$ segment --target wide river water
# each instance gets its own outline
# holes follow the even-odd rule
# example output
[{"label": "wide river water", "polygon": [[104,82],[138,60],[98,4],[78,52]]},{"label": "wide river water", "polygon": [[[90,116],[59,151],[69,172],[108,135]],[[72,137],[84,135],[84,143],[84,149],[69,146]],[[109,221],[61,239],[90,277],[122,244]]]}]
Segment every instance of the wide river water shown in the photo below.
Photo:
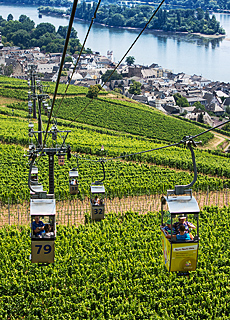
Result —
[{"label": "wide river water", "polygon": [[[230,82],[230,64],[229,60],[230,54],[230,15],[224,14],[216,14],[216,18],[227,33],[225,39],[211,39],[213,40],[195,38],[192,36],[185,36],[162,34],[156,34],[145,32],[139,39],[128,55],[135,56],[135,63],[140,64],[149,65],[156,63],[165,68],[171,69],[174,73],[183,72],[191,75],[196,74],[215,81],[219,81]],[[117,63],[121,59],[129,47],[137,37],[138,31],[104,27],[97,25],[95,21],[87,41],[86,46],[94,51],[99,51],[101,54],[106,55],[107,50],[112,50],[114,54],[114,59]],[[5,20],[10,12],[16,20],[21,14],[25,14],[37,24],[44,22],[52,23],[57,29],[60,25],[65,26],[69,24],[68,19],[62,18],[43,16],[41,20],[38,17],[37,7],[0,5],[0,14]],[[79,39],[83,43],[89,24],[81,21],[74,21],[74,28],[77,30]]]}]

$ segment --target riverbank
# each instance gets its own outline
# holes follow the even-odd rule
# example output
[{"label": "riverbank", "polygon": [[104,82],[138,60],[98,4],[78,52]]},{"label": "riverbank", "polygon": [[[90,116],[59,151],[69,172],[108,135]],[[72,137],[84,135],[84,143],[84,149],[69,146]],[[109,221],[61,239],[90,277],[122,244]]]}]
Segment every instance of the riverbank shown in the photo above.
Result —
[{"label": "riverbank", "polygon": [[[218,34],[211,35],[199,33],[181,32],[175,31],[175,32],[159,30],[155,29],[147,29],[146,28],[145,33],[150,33],[156,35],[165,35],[163,36],[171,35],[188,36],[193,35],[191,36],[209,39],[224,39],[225,35]],[[113,26],[96,22],[94,22],[94,24],[109,28],[115,29],[119,29],[133,31],[142,32],[143,28],[126,27],[118,26]],[[64,13],[60,13],[50,12],[41,11],[42,14],[46,16],[57,17],[65,19],[69,19],[70,15]],[[91,21],[78,18],[74,18],[75,21],[79,21],[84,23],[91,22]],[[39,9],[38,10],[40,13]]]}]

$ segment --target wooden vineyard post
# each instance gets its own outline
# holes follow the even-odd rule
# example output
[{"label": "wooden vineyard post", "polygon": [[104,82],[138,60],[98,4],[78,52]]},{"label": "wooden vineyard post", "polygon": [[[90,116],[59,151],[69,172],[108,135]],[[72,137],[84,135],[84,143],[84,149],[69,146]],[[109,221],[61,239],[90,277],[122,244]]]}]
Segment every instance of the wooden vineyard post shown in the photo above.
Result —
[{"label": "wooden vineyard post", "polygon": [[18,227],[19,225],[20,216],[19,211],[19,207],[18,198],[17,201],[17,207],[18,221]]},{"label": "wooden vineyard post", "polygon": [[30,204],[28,201],[27,208],[27,220],[29,223],[30,219]]},{"label": "wooden vineyard post", "polygon": [[74,198],[73,201],[73,206],[74,216],[73,223],[75,226],[76,216],[76,198]]},{"label": "wooden vineyard post", "polygon": [[10,226],[10,201],[8,196],[8,222]]},{"label": "wooden vineyard post", "polygon": [[70,208],[70,200],[68,197],[68,212],[67,210],[68,219],[66,220],[68,220],[67,224],[69,227],[69,222]]},{"label": "wooden vineyard post", "polygon": [[21,222],[22,224],[24,220],[23,217],[23,209],[25,206],[25,201],[21,206]]},{"label": "wooden vineyard post", "polygon": [[137,212],[138,210],[138,203],[140,205],[139,210],[140,214],[141,212],[141,202],[139,201],[140,199],[140,191],[138,195],[137,193]]},{"label": "wooden vineyard post", "polygon": [[57,212],[57,221],[59,224],[60,218],[60,193],[59,196],[59,200],[58,204],[59,208]]},{"label": "wooden vineyard post", "polygon": [[[78,203],[79,199],[77,197],[77,217],[79,218]],[[81,217],[81,214],[80,215]]]},{"label": "wooden vineyard post", "polygon": [[207,191],[206,202],[206,206],[208,206],[209,194],[209,188],[207,186]]},{"label": "wooden vineyard post", "polygon": [[147,212],[151,210],[149,210],[150,198],[150,191],[148,189],[148,193],[149,199],[147,205]]},{"label": "wooden vineyard post", "polygon": [[[82,208],[84,208],[85,198],[84,192],[83,194],[83,199],[82,204]],[[83,211],[85,209],[80,210]],[[83,215],[84,217],[84,214]]]},{"label": "wooden vineyard post", "polygon": [[131,196],[130,199],[130,209],[129,209],[131,212]]},{"label": "wooden vineyard post", "polygon": [[69,219],[70,221],[70,215],[72,220],[72,199],[69,198],[69,202],[70,212],[68,212],[68,227],[70,222]]},{"label": "wooden vineyard post", "polygon": [[139,196],[140,202],[139,200],[140,206],[140,214],[142,212],[143,208],[142,209],[141,198],[141,193],[140,191]]},{"label": "wooden vineyard post", "polygon": [[228,190],[226,185],[226,206],[228,206]]},{"label": "wooden vineyard post", "polygon": [[64,206],[64,200],[61,200],[62,204],[61,218],[61,222],[62,224],[64,220],[64,224],[65,226],[66,218],[66,214],[67,206],[68,205]]}]

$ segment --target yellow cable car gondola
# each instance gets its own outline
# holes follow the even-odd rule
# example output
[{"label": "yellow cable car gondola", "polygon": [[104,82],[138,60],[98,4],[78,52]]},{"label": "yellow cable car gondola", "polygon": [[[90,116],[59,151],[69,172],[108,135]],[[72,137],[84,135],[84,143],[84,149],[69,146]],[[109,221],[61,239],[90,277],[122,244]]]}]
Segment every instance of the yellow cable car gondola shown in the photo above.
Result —
[{"label": "yellow cable car gondola", "polygon": [[[199,214],[200,210],[197,201],[192,195],[192,191],[190,188],[197,181],[197,172],[194,152],[191,145],[196,145],[192,140],[187,142],[187,145],[191,151],[194,171],[194,178],[191,184],[175,186],[175,190],[167,190],[167,196],[161,197],[161,229],[164,265],[169,272],[176,272],[180,275],[185,275],[189,274],[189,271],[195,271],[197,266],[199,241]],[[195,235],[190,234],[190,229],[194,229],[196,233]],[[185,221],[188,216],[191,222]]]}]

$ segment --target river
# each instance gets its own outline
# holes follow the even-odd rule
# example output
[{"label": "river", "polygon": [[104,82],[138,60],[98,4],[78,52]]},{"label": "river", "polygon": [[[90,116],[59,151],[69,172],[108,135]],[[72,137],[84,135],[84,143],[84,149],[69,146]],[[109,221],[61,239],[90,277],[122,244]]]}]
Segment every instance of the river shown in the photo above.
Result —
[{"label": "river", "polygon": [[[211,80],[216,81],[230,82],[230,65],[229,61],[230,49],[230,15],[224,14],[216,14],[217,20],[220,21],[221,26],[226,30],[227,34],[225,39],[211,39],[213,40],[195,38],[191,36],[168,35],[162,34],[144,33],[139,39],[128,55],[134,56],[136,64],[150,65],[156,63],[165,68],[171,69],[174,73],[183,72],[191,75],[196,74]],[[107,50],[112,50],[114,54],[114,59],[116,62],[121,60],[126,51],[138,35],[138,31],[121,29],[115,28],[103,27],[94,23],[85,47],[90,47],[93,51],[99,51],[101,54],[106,55]],[[37,8],[28,6],[18,6],[0,5],[0,14],[5,20],[10,12],[16,20],[21,14],[25,14],[37,24],[43,22],[48,22],[52,24],[57,28],[61,25],[65,27],[69,23],[68,19],[62,18],[44,16],[39,20],[38,15]],[[73,26],[77,30],[79,39],[83,43],[89,24],[81,21],[75,21]]]}]

